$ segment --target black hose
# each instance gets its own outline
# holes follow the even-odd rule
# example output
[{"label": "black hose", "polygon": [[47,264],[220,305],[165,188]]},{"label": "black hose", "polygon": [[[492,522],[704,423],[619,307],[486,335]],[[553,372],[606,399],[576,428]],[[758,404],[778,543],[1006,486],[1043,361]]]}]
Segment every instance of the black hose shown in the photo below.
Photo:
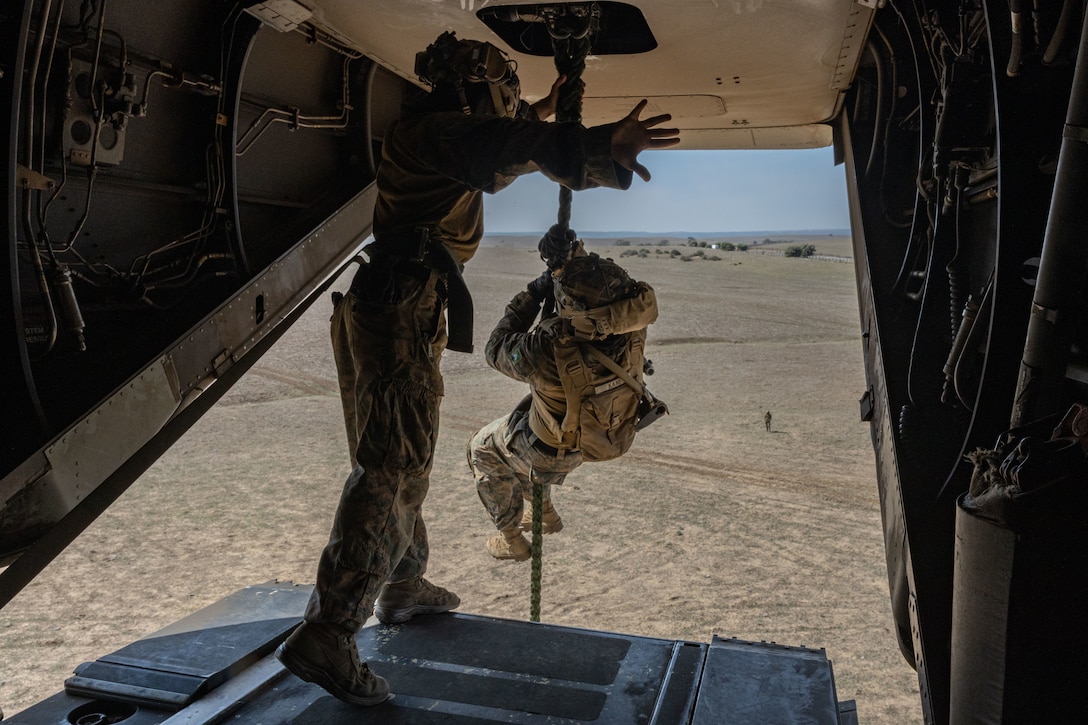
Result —
[{"label": "black hose", "polygon": [[1012,34],[1011,39],[1011,49],[1006,72],[1009,77],[1015,77],[1018,75],[1022,57],[1022,38],[1021,21],[1022,13],[1021,0],[1008,0],[1010,11],[1011,30]]},{"label": "black hose", "polygon": [[1045,65],[1053,63],[1065,39],[1070,27],[1074,0],[1064,0],[1062,8],[1056,26],[1042,60]]}]

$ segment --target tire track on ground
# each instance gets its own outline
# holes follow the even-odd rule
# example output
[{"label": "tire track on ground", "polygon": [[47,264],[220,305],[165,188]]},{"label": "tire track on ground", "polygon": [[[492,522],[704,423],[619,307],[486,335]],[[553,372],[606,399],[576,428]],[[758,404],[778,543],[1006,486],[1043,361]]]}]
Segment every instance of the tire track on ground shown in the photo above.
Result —
[{"label": "tire track on ground", "polygon": [[[872,504],[868,493],[844,488],[840,477],[824,477],[808,472],[803,480],[784,480],[779,471],[750,467],[741,467],[718,460],[682,454],[663,454],[659,451],[640,449],[636,447],[628,451],[620,460],[673,475],[683,473],[693,477],[689,480],[698,490],[713,491],[726,481],[794,494],[809,496],[817,503],[835,502],[854,509],[869,510]],[[442,415],[442,428],[458,430],[471,435],[492,419],[454,414]]]},{"label": "tire track on ground", "polygon": [[339,391],[338,383],[334,380],[293,370],[287,370],[266,366],[254,366],[246,374],[284,384],[304,395],[332,395],[339,396]]},{"label": "tire track on ground", "polygon": [[496,417],[499,416],[491,416],[487,417],[479,416],[471,416],[453,413],[449,414],[442,412],[440,415],[440,421],[441,429],[447,429],[452,428],[469,434],[473,434]]},{"label": "tire track on ground", "polygon": [[739,467],[732,463],[726,467],[722,461],[679,454],[662,455],[658,452],[632,449],[623,457],[641,465],[675,474],[681,472],[696,476],[703,484],[702,489],[707,490],[725,480],[793,494],[809,496],[823,504],[830,501],[858,509],[868,509],[872,506],[867,494],[856,493],[842,487],[840,478],[822,478],[807,472],[803,480],[783,480],[777,471],[755,468]]}]

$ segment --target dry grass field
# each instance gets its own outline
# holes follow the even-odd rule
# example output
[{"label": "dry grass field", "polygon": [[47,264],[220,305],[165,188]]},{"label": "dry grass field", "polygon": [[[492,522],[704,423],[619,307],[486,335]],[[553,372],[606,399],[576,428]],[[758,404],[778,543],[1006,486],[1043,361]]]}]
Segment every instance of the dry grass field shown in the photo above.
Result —
[{"label": "dry grass field", "polygon": [[[630,247],[591,246],[657,289],[662,316],[650,330],[647,353],[656,366],[649,386],[671,408],[671,415],[642,432],[630,454],[617,461],[584,465],[554,495],[566,529],[545,539],[542,620],[550,623],[706,643],[713,635],[824,648],[833,662],[839,699],[855,699],[861,723],[918,723],[921,719],[916,676],[898,652],[892,630],[872,448],[856,404],[865,387],[852,263],[780,257],[784,242],[684,261],[670,255],[618,256],[642,242]],[[27,589],[0,612],[0,706],[10,715],[60,690],[74,669],[242,587],[274,579],[311,583],[348,464],[327,332],[329,301],[324,297],[223,399]],[[483,548],[491,529],[465,463],[464,446],[475,429],[510,410],[525,390],[487,367],[480,355],[448,353],[443,362],[447,388],[440,439],[426,511],[432,551],[429,578],[460,593],[466,612],[521,619],[529,616],[529,565],[494,561]],[[478,350],[508,299],[543,269],[535,250],[516,240],[496,238],[471,262],[465,275],[475,298]],[[811,238],[820,255],[850,256],[847,239]],[[773,411],[772,432],[764,431],[763,413]]]}]

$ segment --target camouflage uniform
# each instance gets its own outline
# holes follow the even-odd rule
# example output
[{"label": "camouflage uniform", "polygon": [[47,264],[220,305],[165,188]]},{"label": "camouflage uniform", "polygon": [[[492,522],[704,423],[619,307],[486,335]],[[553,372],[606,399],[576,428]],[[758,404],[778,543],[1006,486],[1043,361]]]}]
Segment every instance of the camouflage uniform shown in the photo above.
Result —
[{"label": "camouflage uniform", "polygon": [[[468,445],[468,460],[475,477],[478,494],[498,530],[514,529],[521,521],[525,499],[530,495],[532,483],[544,484],[544,501],[549,499],[551,486],[561,484],[568,473],[583,463],[579,451],[565,451],[559,456],[556,450],[561,444],[542,429],[539,435],[530,428],[528,407],[523,404],[510,414],[493,421],[475,434]],[[565,410],[565,395],[554,357],[558,317],[545,321],[529,332],[541,305],[528,292],[520,292],[508,305],[504,316],[494,329],[484,350],[489,365],[511,378],[530,383],[535,397],[543,396],[554,402],[559,412]]]},{"label": "camouflage uniform", "polygon": [[575,449],[560,424],[567,416],[567,397],[556,359],[556,349],[577,344],[591,345],[621,365],[626,364],[629,342],[646,340],[646,327],[657,318],[656,296],[649,284],[632,280],[615,262],[584,255],[571,260],[553,274],[555,298],[560,305],[559,316],[544,319],[533,328],[542,301],[531,293],[535,282],[511,300],[487,342],[485,356],[489,365],[511,378],[529,383],[532,393],[509,415],[492,422],[473,435],[468,447],[468,461],[476,479],[477,491],[492,520],[507,541],[507,546],[488,547],[496,558],[519,558],[508,534],[522,521],[523,500],[530,496],[532,483],[544,484],[543,512],[549,511],[550,486],[561,484],[568,473],[584,462],[583,454]]},{"label": "camouflage uniform", "polygon": [[524,501],[530,497],[532,484],[537,483],[544,485],[544,502],[550,500],[550,488],[563,482],[567,474],[582,464],[582,457],[578,451],[566,452],[562,458],[534,447],[535,435],[528,429],[526,412],[517,410],[508,415],[493,421],[476,433],[469,444],[469,464],[475,476],[478,494],[497,530],[509,530],[518,527],[523,515]]},{"label": "camouflage uniform", "polygon": [[427,491],[438,428],[439,401],[443,393],[439,362],[447,340],[445,321],[447,275],[411,259],[416,254],[401,245],[406,231],[425,226],[461,266],[472,257],[482,236],[482,192],[500,191],[519,175],[537,171],[575,190],[600,186],[625,189],[631,184],[631,172],[615,164],[611,157],[612,124],[588,129],[578,125],[452,113],[431,113],[393,123],[387,131],[378,173],[372,260],[358,271],[350,291],[334,304],[332,335],[348,436],[354,467],[346,482],[327,545],[320,559],[315,589],[306,610],[306,621],[336,623],[357,631],[367,619],[383,583],[404,581],[425,572],[428,553],[426,531],[420,510]]}]

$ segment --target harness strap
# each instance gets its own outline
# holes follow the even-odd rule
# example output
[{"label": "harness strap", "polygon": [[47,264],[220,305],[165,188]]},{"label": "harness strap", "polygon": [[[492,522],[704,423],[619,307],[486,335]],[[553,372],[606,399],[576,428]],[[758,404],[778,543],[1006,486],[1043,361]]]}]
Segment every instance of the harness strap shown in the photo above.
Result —
[{"label": "harness strap", "polygon": [[440,243],[432,243],[423,262],[435,270],[446,274],[448,333],[447,349],[457,352],[473,353],[473,325],[474,315],[472,298],[461,272],[461,265],[456,262],[445,245]]},{"label": "harness strap", "polygon": [[474,318],[472,298],[461,272],[461,265],[455,260],[446,246],[430,236],[430,230],[424,226],[384,235],[367,248],[372,255],[398,258],[413,262],[445,275],[446,283],[448,330],[447,350],[470,353],[473,349],[473,322]]},{"label": "harness strap", "polygon": [[[638,393],[643,394],[646,390],[645,385],[638,381],[610,358],[602,353],[591,345],[586,345],[583,350],[591,357],[609,369]],[[636,353],[639,360],[639,367],[641,367],[641,341],[636,341],[636,344],[631,345],[632,353]],[[612,387],[598,386],[605,388],[597,392],[604,392]],[[578,347],[583,349],[583,345],[579,344]]]}]

